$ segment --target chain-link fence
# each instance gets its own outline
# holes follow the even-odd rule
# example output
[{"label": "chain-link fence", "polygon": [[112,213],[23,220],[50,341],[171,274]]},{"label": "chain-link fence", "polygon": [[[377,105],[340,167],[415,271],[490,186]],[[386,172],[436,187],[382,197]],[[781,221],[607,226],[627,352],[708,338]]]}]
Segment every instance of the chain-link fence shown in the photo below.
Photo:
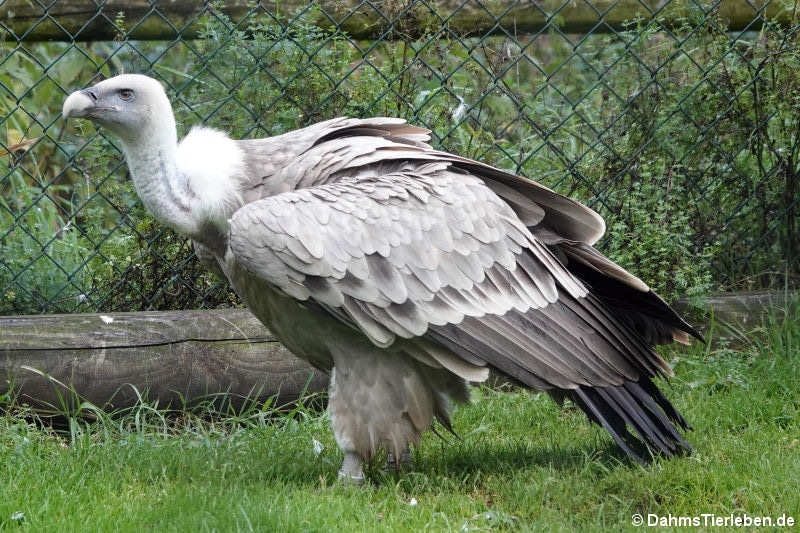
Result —
[{"label": "chain-link fence", "polygon": [[517,172],[589,204],[607,219],[609,231],[600,248],[670,297],[716,290],[797,286],[800,278],[797,211],[800,194],[800,60],[795,2],[641,0],[467,1],[442,0],[299,2],[112,2],[32,0],[0,3],[0,285],[0,314],[211,307],[236,303],[226,285],[199,268],[188,242],[147,217],[127,180],[125,164],[113,138],[85,123],[64,123],[59,112],[66,93],[121,72],[145,72],[165,82],[183,134],[193,124],[206,123],[245,138],[272,135],[335,116],[397,115],[431,129],[436,146]]}]

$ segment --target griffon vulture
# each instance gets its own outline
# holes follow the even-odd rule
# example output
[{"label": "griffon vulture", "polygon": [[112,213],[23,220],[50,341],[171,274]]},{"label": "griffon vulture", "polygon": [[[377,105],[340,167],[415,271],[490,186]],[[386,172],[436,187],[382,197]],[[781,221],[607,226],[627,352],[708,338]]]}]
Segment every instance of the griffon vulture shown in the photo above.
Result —
[{"label": "griffon vulture", "polygon": [[651,346],[700,336],[640,279],[600,254],[592,245],[605,233],[604,220],[592,210],[537,183],[481,163],[429,147],[429,131],[395,118],[337,118],[267,139],[235,140],[215,129],[195,127],[179,143],[171,105],[160,82],[142,75],[120,75],[71,94],[63,104],[63,117],[87,117],[119,138],[138,196],[155,218],[194,240],[198,256],[222,271],[247,306],[293,353],[331,375],[329,407],[336,440],[344,455],[339,477],[357,482],[363,479],[362,463],[383,446],[395,461],[409,460],[408,448],[435,419],[448,428],[451,405],[468,401],[468,383],[486,381],[491,367],[529,387],[572,400],[594,422],[603,426],[630,457],[643,463],[651,451],[669,456],[691,450],[676,426],[687,429],[687,423],[652,382],[652,377],[672,375],[671,369]]}]

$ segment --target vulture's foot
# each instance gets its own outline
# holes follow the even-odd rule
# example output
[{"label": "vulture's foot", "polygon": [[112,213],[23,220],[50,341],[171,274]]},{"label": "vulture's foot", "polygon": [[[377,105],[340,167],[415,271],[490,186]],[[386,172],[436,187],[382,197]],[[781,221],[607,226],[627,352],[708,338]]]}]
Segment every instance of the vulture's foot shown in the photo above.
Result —
[{"label": "vulture's foot", "polygon": [[343,483],[349,485],[362,485],[364,482],[364,474],[362,466],[362,458],[353,452],[345,452],[343,462],[338,474],[338,479]]},{"label": "vulture's foot", "polygon": [[394,453],[388,451],[385,465],[383,470],[386,472],[391,473],[397,472],[401,470],[406,470],[413,469],[414,463],[410,450],[407,447],[400,455],[399,457],[395,457]]}]

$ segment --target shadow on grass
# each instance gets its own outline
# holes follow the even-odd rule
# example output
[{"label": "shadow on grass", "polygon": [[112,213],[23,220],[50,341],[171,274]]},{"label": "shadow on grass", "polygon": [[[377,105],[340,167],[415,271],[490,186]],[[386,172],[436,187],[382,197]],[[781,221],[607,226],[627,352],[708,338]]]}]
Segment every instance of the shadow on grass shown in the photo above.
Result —
[{"label": "shadow on grass", "polygon": [[503,444],[493,445],[489,444],[473,447],[464,444],[438,454],[425,453],[418,467],[434,472],[445,473],[473,473],[478,472],[499,473],[535,467],[569,471],[584,469],[590,462],[603,469],[612,469],[622,466],[627,467],[636,465],[612,442],[605,443],[587,442],[582,444],[561,446],[554,445],[538,446],[534,443]]}]

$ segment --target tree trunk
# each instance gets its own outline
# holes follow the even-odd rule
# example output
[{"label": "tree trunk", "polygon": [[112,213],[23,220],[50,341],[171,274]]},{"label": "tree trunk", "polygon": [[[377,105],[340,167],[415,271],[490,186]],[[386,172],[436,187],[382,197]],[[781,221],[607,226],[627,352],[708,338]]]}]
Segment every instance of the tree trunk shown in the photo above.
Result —
[{"label": "tree trunk", "polygon": [[240,406],[246,398],[262,401],[274,395],[278,405],[294,402],[305,392],[326,391],[328,377],[293,355],[280,344],[248,310],[231,309],[202,311],[55,315],[0,317],[0,395],[12,388],[19,401],[40,407],[73,408],[79,398],[100,406],[127,407],[136,403],[138,394],[159,402],[159,406],[189,404],[215,396]]},{"label": "tree trunk", "polygon": [[[654,14],[663,15],[668,25],[678,25],[686,21],[687,15],[696,15],[698,9],[694,3],[686,0],[601,0],[583,1],[543,0],[493,0],[483,1],[443,0],[404,2],[377,0],[368,3],[357,0],[319,0],[313,3],[298,0],[260,1],[251,6],[251,0],[227,0],[221,10],[235,22],[251,15],[270,15],[285,23],[302,10],[307,21],[323,28],[337,27],[354,39],[386,39],[415,38],[435,31],[446,25],[453,34],[460,36],[479,36],[506,32],[510,34],[538,32],[551,25],[566,33],[606,32],[623,30],[626,23],[638,18],[648,19]],[[10,32],[0,31],[5,40],[42,41],[88,41],[124,38],[146,40],[192,39],[197,37],[200,17],[213,11],[206,2],[183,0],[156,3],[149,0],[107,0],[99,8],[93,0],[60,0],[56,2],[31,2],[27,0],[6,0],[0,7],[0,20]],[[732,31],[745,29],[758,30],[763,21],[756,10],[766,4],[762,14],[786,22],[791,16],[790,10],[781,9],[781,2],[723,0],[711,11],[717,11]]]}]

